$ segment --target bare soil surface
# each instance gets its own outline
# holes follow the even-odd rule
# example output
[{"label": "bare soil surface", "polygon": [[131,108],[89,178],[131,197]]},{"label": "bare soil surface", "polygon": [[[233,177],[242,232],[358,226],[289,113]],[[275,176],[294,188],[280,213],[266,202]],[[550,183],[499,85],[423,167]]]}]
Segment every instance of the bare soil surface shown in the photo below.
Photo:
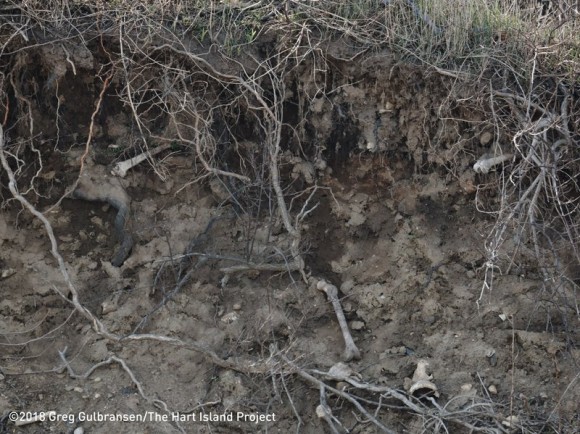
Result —
[{"label": "bare soil surface", "polygon": [[[478,211],[478,203],[495,201],[492,189],[475,194],[477,185],[492,184],[499,174],[474,174],[472,165],[486,149],[486,129],[472,130],[469,123],[439,118],[436,111],[448,95],[439,77],[425,76],[414,67],[397,64],[384,53],[364,56],[355,62],[335,60],[336,92],[311,99],[306,113],[288,108],[288,121],[309,129],[322,145],[318,153],[288,148],[282,157],[281,172],[293,213],[299,211],[307,195],[297,194],[317,184],[312,204],[319,203],[301,225],[305,266],[312,279],[305,283],[299,273],[258,271],[225,273],[223,269],[257,256],[281,263],[280,249],[289,242],[279,216],[244,212],[251,208],[226,192],[231,186],[210,178],[196,180],[191,154],[179,146],[154,158],[158,172],[146,162],[131,170],[121,182],[131,198],[130,230],[136,243],[130,256],[119,269],[109,263],[119,245],[113,227],[116,211],[107,204],[67,198],[47,212],[77,177],[83,141],[65,149],[47,141],[41,175],[32,182],[38,193],[28,195],[53,225],[60,251],[83,303],[115,334],[150,333],[200,343],[226,360],[268,359],[273,343],[300,366],[326,371],[341,360],[344,342],[331,304],[316,287],[316,279],[325,279],[339,288],[343,308],[362,358],[348,364],[366,382],[402,389],[420,360],[426,360],[440,395],[436,402],[455,412],[482,398],[496,403],[499,421],[513,414],[532,419],[557,414],[565,433],[578,424],[579,381],[578,317],[570,314],[553,295],[541,291],[541,275],[525,246],[511,266],[507,257],[487,288],[485,243],[494,218]],[[0,283],[0,326],[2,338],[0,393],[0,416],[11,410],[26,412],[53,411],[76,420],[42,421],[18,427],[3,419],[0,431],[12,433],[70,432],[81,426],[86,433],[261,432],[329,432],[327,423],[315,415],[320,392],[292,375],[251,375],[219,367],[198,351],[150,340],[113,342],[98,335],[65,299],[68,295],[42,223],[10,199],[8,189],[2,188],[4,207],[0,217],[0,264],[6,272]],[[130,139],[130,115],[111,95],[84,170],[109,174],[112,164],[122,158],[114,152]],[[84,107],[93,107],[94,92],[79,92],[80,86],[93,86],[88,75],[80,75],[63,92],[74,92],[80,111],[67,114],[70,127],[86,135],[87,119]],[[393,408],[381,417],[396,433],[430,432],[420,417]],[[147,414],[163,415],[179,412],[191,419],[118,422],[79,420],[81,414]],[[349,404],[333,397],[334,413],[352,433],[374,433],[376,429],[354,414]],[[318,86],[312,70],[305,67],[296,99]],[[110,360],[83,378],[73,378],[64,366],[64,357],[75,374],[82,375],[97,363]],[[177,285],[183,269],[192,270],[191,279],[183,286]],[[458,117],[479,121],[477,113],[458,113]],[[111,356],[124,360],[137,382]],[[224,413],[234,420],[211,420]],[[256,416],[271,416],[270,420],[252,421]],[[259,146],[248,139],[247,148]]]}]

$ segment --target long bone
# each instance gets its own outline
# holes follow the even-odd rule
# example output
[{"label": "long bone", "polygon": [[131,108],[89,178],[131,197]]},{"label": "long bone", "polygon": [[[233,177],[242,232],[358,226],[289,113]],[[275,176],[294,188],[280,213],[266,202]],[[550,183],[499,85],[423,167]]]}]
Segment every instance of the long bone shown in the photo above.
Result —
[{"label": "long bone", "polygon": [[164,144],[150,151],[147,151],[140,154],[127,160],[117,163],[113,168],[111,172],[112,175],[117,176],[124,178],[127,174],[128,170],[144,161],[149,157],[151,157],[169,148],[170,148],[171,144]]},{"label": "long bone", "polygon": [[346,348],[343,355],[346,362],[354,359],[360,359],[361,355],[360,351],[357,347],[353,340],[338,297],[338,291],[336,287],[322,280],[317,283],[317,288],[325,293],[328,299],[332,304],[344,338]]},{"label": "long bone", "polygon": [[495,166],[507,161],[511,160],[513,158],[513,154],[505,154],[497,156],[490,156],[489,154],[485,154],[479,158],[477,162],[474,164],[473,169],[476,173],[482,173],[486,174]]}]

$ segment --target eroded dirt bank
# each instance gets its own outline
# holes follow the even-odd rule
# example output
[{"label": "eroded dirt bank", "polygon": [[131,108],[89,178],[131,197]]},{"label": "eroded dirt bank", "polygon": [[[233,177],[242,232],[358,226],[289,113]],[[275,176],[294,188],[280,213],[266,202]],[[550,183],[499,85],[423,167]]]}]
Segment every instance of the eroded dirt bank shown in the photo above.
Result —
[{"label": "eroded dirt bank", "polygon": [[[315,285],[322,278],[338,286],[343,308],[362,358],[348,363],[362,382],[402,390],[421,359],[427,361],[440,395],[436,402],[460,420],[501,433],[526,420],[528,432],[540,432],[553,411],[563,432],[573,432],[578,422],[578,315],[574,311],[574,290],[547,291],[530,246],[512,234],[505,242],[520,251],[490,267],[485,247],[495,216],[479,212],[499,200],[492,186],[513,168],[510,162],[487,174],[475,174],[473,164],[496,143],[508,140],[469,100],[469,88],[457,88],[454,80],[398,61],[388,52],[358,54],[335,42],[325,47],[325,65],[302,61],[286,76],[281,94],[273,80],[260,83],[267,101],[283,100],[276,106],[281,119],[278,165],[285,204],[298,232],[306,282],[299,271],[291,271],[294,238],[283,221],[268,165],[269,150],[260,117],[251,112],[257,98],[238,95],[235,81],[219,84],[202,69],[190,84],[192,98],[209,113],[204,125],[186,124],[189,100],[159,112],[157,87],[127,97],[122,74],[103,75],[97,68],[105,54],[51,44],[21,53],[14,64],[12,101],[31,110],[28,120],[12,119],[5,136],[6,149],[28,163],[9,162],[18,175],[20,192],[48,218],[81,303],[117,336],[153,334],[177,341],[164,342],[146,337],[116,341],[102,337],[66,300],[70,295],[53,255],[44,226],[10,196],[6,174],[2,173],[3,210],[0,220],[2,367],[0,411],[56,411],[62,414],[177,412],[198,415],[196,421],[98,422],[41,422],[17,428],[3,418],[3,432],[68,432],[81,425],[87,433],[121,432],[325,432],[329,424],[316,414],[321,392],[280,364],[265,364],[279,352],[301,368],[326,371],[341,360],[344,343],[332,306]],[[116,210],[106,204],[66,198],[52,208],[74,183],[81,169],[108,178],[114,164],[142,152],[145,136],[149,147],[170,142],[171,147],[118,178],[132,200],[129,227],[136,244],[121,268],[109,262],[117,248],[113,227]],[[396,432],[439,432],[438,417],[417,416],[387,396],[375,416]],[[364,420],[344,398],[328,393],[328,406],[349,432],[375,432],[380,429]],[[275,415],[271,421],[199,421],[201,415],[232,413]],[[381,396],[329,378],[327,384],[361,397],[372,415]],[[124,360],[143,389],[113,360],[84,378],[73,378],[64,368],[63,356],[78,375],[113,356]],[[203,58],[223,75],[236,76],[242,67],[208,55]],[[447,420],[449,432],[467,432],[466,426]],[[579,278],[572,259],[566,266],[571,280]],[[138,78],[144,84],[153,78],[151,67]],[[200,347],[224,361],[216,364]],[[160,83],[177,85],[169,74]],[[143,125],[135,123],[135,105]],[[260,69],[252,60],[243,67]],[[27,71],[18,65],[34,61]],[[32,122],[34,141],[27,134]],[[272,272],[264,263],[280,267]]]}]

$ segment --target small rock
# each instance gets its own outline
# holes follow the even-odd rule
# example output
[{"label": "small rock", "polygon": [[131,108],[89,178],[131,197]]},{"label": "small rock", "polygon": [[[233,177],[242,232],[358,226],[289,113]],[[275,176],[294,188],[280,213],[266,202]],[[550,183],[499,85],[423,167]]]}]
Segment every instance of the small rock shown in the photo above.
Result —
[{"label": "small rock", "polygon": [[236,312],[237,311],[241,310],[242,306],[242,303],[238,302],[233,304],[233,308]]},{"label": "small rock", "polygon": [[503,422],[502,420],[502,425],[503,425],[509,428],[515,428],[518,426],[519,422],[519,418],[516,416],[511,415],[513,416],[508,416]]},{"label": "small rock", "polygon": [[486,356],[491,366],[496,366],[497,364],[497,355],[495,350],[494,349],[490,349],[486,354]]},{"label": "small rock", "polygon": [[497,389],[495,385],[490,385],[488,388],[489,393],[495,395],[498,393]]},{"label": "small rock", "polygon": [[468,383],[461,385],[461,392],[463,393],[467,393],[471,391],[473,387],[473,385]]},{"label": "small rock", "polygon": [[84,434],[84,428],[82,427],[77,427],[73,432],[73,434]]},{"label": "small rock", "polygon": [[104,301],[101,305],[102,311],[102,315],[106,315],[109,313],[116,311],[118,307],[116,298],[115,300],[108,300]]},{"label": "small rock", "polygon": [[16,274],[16,270],[12,268],[5,268],[7,269],[2,269],[0,272],[0,279],[4,279]]},{"label": "small rock", "polygon": [[221,321],[227,324],[231,324],[239,320],[239,315],[235,312],[231,312],[226,314],[221,318]]},{"label": "small rock", "polygon": [[316,169],[324,171],[327,167],[327,162],[321,158],[317,158],[315,161],[314,165]]},{"label": "small rock", "polygon": [[354,281],[351,279],[350,279],[343,282],[340,287],[341,292],[345,293],[349,293],[352,289],[354,286]]},{"label": "small rock", "polygon": [[78,393],[82,393],[84,392],[83,388],[76,386],[78,387],[73,387],[73,389],[72,390]]},{"label": "small rock", "polygon": [[366,220],[366,216],[362,213],[361,212],[357,212],[353,210],[351,213],[349,221],[346,224],[346,226],[356,227],[362,225]]},{"label": "small rock", "polygon": [[415,213],[416,209],[416,197],[411,195],[410,195],[403,197],[401,201],[398,204],[397,210],[402,214],[405,215],[412,215]]},{"label": "small rock", "polygon": [[352,330],[361,330],[365,327],[365,323],[362,321],[353,321],[349,323]]},{"label": "small rock", "polygon": [[493,138],[493,137],[492,133],[485,131],[487,132],[482,133],[479,138],[480,142],[480,144],[484,146],[490,143]]},{"label": "small rock", "polygon": [[99,217],[95,216],[90,219],[90,220],[93,224],[99,227],[103,228],[104,226],[103,220]]}]

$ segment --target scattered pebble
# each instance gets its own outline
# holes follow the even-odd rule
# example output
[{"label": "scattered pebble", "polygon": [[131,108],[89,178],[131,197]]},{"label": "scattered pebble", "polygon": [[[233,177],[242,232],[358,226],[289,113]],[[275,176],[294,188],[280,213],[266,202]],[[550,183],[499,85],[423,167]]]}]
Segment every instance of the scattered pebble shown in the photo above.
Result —
[{"label": "scattered pebble", "polygon": [[508,416],[503,422],[502,420],[502,425],[503,425],[509,428],[516,428],[519,423],[519,418],[516,416],[515,416],[511,415],[513,416]]},{"label": "scattered pebble", "polygon": [[488,388],[489,393],[494,394],[492,395],[496,395],[498,393],[497,389],[495,385],[490,385]]},{"label": "scattered pebble", "polygon": [[354,282],[352,279],[348,279],[341,284],[340,289],[343,293],[349,293],[352,289],[354,286]]},{"label": "scattered pebble", "polygon": [[480,144],[484,146],[488,144],[493,139],[493,135],[489,132],[486,132],[482,133],[479,139],[480,139]]},{"label": "scattered pebble", "polygon": [[12,268],[5,268],[7,269],[2,269],[0,272],[0,279],[4,279],[16,274],[16,270]]},{"label": "scattered pebble", "polygon": [[82,427],[78,427],[74,430],[73,434],[84,434],[84,428]]},{"label": "scattered pebble", "polygon": [[233,308],[236,312],[237,311],[241,310],[242,306],[242,303],[238,302],[233,304]]},{"label": "scattered pebble", "polygon": [[104,301],[101,305],[102,309],[102,315],[106,315],[117,310],[117,301],[116,299],[114,300],[108,300]]},{"label": "scattered pebble", "polygon": [[226,314],[221,318],[221,321],[227,324],[231,324],[239,320],[239,315],[235,312],[231,312]]},{"label": "scattered pebble", "polygon": [[491,366],[496,366],[497,364],[497,355],[495,350],[493,349],[489,349],[491,350],[487,351],[486,356]]},{"label": "scattered pebble", "polygon": [[353,321],[349,323],[352,330],[361,330],[365,327],[365,323],[362,321]]},{"label": "scattered pebble", "polygon": [[468,383],[461,385],[461,391],[464,393],[470,392],[472,390],[473,386],[472,384]]},{"label": "scattered pebble", "polygon": [[73,387],[73,389],[72,390],[79,393],[83,393],[84,392],[83,388],[76,386],[78,387]]}]

